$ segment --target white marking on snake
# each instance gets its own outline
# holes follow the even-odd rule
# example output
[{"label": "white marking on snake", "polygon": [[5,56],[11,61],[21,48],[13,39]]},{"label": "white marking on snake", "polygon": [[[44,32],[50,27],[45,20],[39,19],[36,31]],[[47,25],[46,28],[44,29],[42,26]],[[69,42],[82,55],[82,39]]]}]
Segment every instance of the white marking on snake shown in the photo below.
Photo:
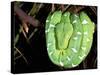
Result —
[{"label": "white marking on snake", "polygon": [[54,15],[53,16],[52,14],[51,19],[53,19]]},{"label": "white marking on snake", "polygon": [[64,14],[64,16],[67,16],[67,14]]},{"label": "white marking on snake", "polygon": [[84,35],[88,35],[88,32],[84,32]]},{"label": "white marking on snake", "polygon": [[82,24],[87,24],[88,22],[85,18],[82,22]]},{"label": "white marking on snake", "polygon": [[47,51],[49,49],[47,46]]},{"label": "white marking on snake", "polygon": [[56,26],[52,24],[51,23],[49,27],[52,28],[50,27],[54,27]]},{"label": "white marking on snake", "polygon": [[[93,27],[93,34],[95,30],[94,29]],[[94,27],[95,25],[95,23],[93,22]]]},{"label": "white marking on snake", "polygon": [[53,53],[53,51],[49,53],[50,55],[50,57]]},{"label": "white marking on snake", "polygon": [[48,47],[52,44],[50,43],[46,44],[48,45]]},{"label": "white marking on snake", "polygon": [[93,23],[92,21],[93,25],[95,25],[94,21]]},{"label": "white marking on snake", "polygon": [[77,32],[78,36],[79,35],[83,34],[81,32]]},{"label": "white marking on snake", "polygon": [[79,17],[76,15],[75,13],[75,17]]},{"label": "white marking on snake", "polygon": [[47,31],[49,30],[45,30],[45,33],[49,32]]},{"label": "white marking on snake", "polygon": [[81,47],[81,49],[85,51],[86,49],[86,47]]},{"label": "white marking on snake", "polygon": [[63,61],[60,61],[60,65],[63,66],[65,65],[61,62]]},{"label": "white marking on snake", "polygon": [[79,38],[77,37],[72,38],[75,40],[76,40]]},{"label": "white marking on snake", "polygon": [[49,22],[49,20],[46,20],[46,22]]},{"label": "white marking on snake", "polygon": [[72,60],[67,56],[68,61]]},{"label": "white marking on snake", "polygon": [[72,67],[78,66],[72,63]]},{"label": "white marking on snake", "polygon": [[87,42],[91,41],[89,40],[91,39],[87,38]]},{"label": "white marking on snake", "polygon": [[84,54],[83,56],[79,56],[80,61],[81,60],[87,55]]},{"label": "white marking on snake", "polygon": [[46,33],[50,31],[49,27],[45,32]]},{"label": "white marking on snake", "polygon": [[75,20],[72,22],[73,24],[77,22],[77,20]]},{"label": "white marking on snake", "polygon": [[73,52],[77,53],[77,50],[75,48],[71,48]]},{"label": "white marking on snake", "polygon": [[79,59],[82,60],[84,58],[81,56],[79,56]]}]

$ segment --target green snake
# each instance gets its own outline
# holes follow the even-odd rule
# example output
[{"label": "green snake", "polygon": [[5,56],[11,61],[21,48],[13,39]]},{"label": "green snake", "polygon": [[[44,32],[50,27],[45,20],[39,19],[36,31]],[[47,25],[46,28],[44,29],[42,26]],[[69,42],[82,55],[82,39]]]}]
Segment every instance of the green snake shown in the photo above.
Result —
[{"label": "green snake", "polygon": [[93,35],[95,26],[94,24],[85,12],[81,12],[78,14],[73,14],[69,12],[62,13],[61,11],[56,11],[52,14],[50,13],[47,18],[46,21],[45,31],[46,37],[46,42],[48,55],[51,61],[56,65],[66,68],[70,68],[78,66],[87,56],[91,49],[93,39]]}]

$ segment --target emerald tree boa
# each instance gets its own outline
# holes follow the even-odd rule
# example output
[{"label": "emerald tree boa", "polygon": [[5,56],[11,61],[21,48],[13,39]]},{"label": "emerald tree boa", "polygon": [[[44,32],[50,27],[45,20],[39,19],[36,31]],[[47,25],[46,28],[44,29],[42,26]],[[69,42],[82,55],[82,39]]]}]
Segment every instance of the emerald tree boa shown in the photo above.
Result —
[{"label": "emerald tree boa", "polygon": [[45,31],[46,37],[46,42],[48,55],[51,61],[56,65],[66,68],[70,68],[78,66],[87,56],[91,49],[93,39],[94,27],[95,27],[94,23],[93,23],[85,12],[81,12],[78,14],[73,14],[69,12],[62,13],[61,11],[56,11],[52,14],[50,13],[47,18],[46,21]]}]

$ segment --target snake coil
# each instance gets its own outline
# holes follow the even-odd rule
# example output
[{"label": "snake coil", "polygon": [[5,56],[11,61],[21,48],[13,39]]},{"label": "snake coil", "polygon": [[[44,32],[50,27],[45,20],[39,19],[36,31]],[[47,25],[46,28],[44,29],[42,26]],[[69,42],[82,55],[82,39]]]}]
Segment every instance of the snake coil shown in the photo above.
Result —
[{"label": "snake coil", "polygon": [[78,66],[86,57],[90,51],[92,45],[94,29],[95,26],[94,23],[93,23],[85,12],[81,12],[80,14],[72,14],[69,12],[62,13],[61,11],[55,11],[53,14],[49,14],[46,21],[45,31],[46,37],[46,42],[48,55],[51,61],[55,64],[59,66],[65,67],[66,68],[70,68]]}]

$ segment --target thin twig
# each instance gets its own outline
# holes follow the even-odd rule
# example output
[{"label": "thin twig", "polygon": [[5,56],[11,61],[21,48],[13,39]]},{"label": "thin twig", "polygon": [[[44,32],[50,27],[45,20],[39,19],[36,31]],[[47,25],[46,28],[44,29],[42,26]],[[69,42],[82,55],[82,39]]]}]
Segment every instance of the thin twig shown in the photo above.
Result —
[{"label": "thin twig", "polygon": [[22,32],[24,36],[25,37],[28,44],[30,44],[30,43],[26,34],[23,28],[22,31]]},{"label": "thin twig", "polygon": [[36,28],[31,34],[28,39],[29,41],[38,29]]},{"label": "thin twig", "polygon": [[15,49],[14,51],[14,56],[18,53]]},{"label": "thin twig", "polygon": [[34,16],[36,16],[36,12],[37,14],[43,5],[42,3],[40,4],[38,4],[34,3],[29,13],[28,14],[28,15],[36,17]]},{"label": "thin twig", "polygon": [[19,34],[17,34],[14,40],[14,47],[18,41],[19,37]]},{"label": "thin twig", "polygon": [[14,47],[18,53],[22,56],[26,63],[28,64],[28,61],[27,60],[20,51],[20,50],[17,49],[19,48]]},{"label": "thin twig", "polygon": [[70,6],[71,5],[67,5],[64,10],[66,11]]},{"label": "thin twig", "polygon": [[28,25],[24,22],[22,23],[24,30],[25,28],[25,32],[28,33],[29,27],[28,29]]},{"label": "thin twig", "polygon": [[18,41],[20,33],[22,32],[23,28],[20,24],[20,26],[19,33],[15,36],[14,43],[14,47]]},{"label": "thin twig", "polygon": [[27,36],[23,28],[22,32],[25,38],[27,39]]},{"label": "thin twig", "polygon": [[96,7],[91,7],[90,5],[90,9],[93,11],[96,16],[97,16],[97,11]]},{"label": "thin twig", "polygon": [[22,57],[22,55],[20,55],[18,56],[13,60],[16,60]]},{"label": "thin twig", "polygon": [[51,12],[54,12],[55,8],[54,4],[52,4],[52,7]]}]

